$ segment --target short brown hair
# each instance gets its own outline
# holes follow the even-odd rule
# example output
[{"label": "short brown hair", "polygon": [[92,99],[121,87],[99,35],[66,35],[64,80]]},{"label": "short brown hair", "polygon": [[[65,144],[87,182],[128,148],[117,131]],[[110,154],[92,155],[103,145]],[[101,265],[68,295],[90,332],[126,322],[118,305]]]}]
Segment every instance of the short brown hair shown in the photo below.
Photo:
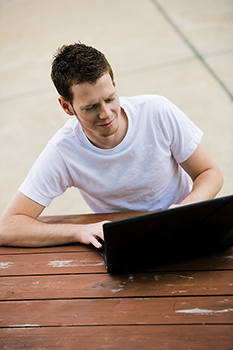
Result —
[{"label": "short brown hair", "polygon": [[109,73],[113,81],[113,72],[109,63],[103,53],[92,47],[81,43],[76,43],[71,45],[64,45],[58,49],[54,56],[52,63],[51,78],[59,94],[68,102],[72,103],[73,97],[71,86],[75,84],[80,84],[88,82],[88,83],[93,84],[106,73]]}]

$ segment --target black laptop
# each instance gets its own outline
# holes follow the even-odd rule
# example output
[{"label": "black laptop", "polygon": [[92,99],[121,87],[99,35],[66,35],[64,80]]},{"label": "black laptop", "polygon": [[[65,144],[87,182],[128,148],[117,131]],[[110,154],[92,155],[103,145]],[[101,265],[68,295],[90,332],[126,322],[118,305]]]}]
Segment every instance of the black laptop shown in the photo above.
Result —
[{"label": "black laptop", "polygon": [[104,243],[102,249],[102,253],[108,273],[128,273],[147,268],[151,268],[165,264],[198,257],[210,254],[227,248],[233,245],[233,195],[224,197],[166,210],[156,212],[116,221],[104,224]]}]

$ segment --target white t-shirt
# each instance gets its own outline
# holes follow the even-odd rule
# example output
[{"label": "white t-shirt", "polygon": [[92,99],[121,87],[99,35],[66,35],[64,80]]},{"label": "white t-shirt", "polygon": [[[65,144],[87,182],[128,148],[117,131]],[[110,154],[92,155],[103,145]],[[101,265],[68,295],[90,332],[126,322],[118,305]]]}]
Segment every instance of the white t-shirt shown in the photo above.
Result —
[{"label": "white t-shirt", "polygon": [[181,110],[165,98],[157,95],[144,95],[120,99],[121,106],[126,113],[128,120],[128,131],[122,142],[112,149],[101,149],[94,146],[86,137],[76,117],[69,120],[55,135],[50,141],[33,166],[25,180],[19,189],[22,193],[36,202],[44,206],[48,206],[53,198],[62,194],[69,187],[73,186],[79,189],[83,197],[92,210],[97,213],[106,212],[165,209],[174,203],[178,203],[191,191],[188,176],[179,165],[191,156],[200,142],[203,133]]}]

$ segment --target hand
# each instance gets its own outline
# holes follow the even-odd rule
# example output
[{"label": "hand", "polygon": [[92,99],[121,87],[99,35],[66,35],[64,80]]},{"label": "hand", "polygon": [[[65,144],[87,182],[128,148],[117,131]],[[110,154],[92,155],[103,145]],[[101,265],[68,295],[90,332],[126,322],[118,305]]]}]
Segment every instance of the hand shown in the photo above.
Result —
[{"label": "hand", "polygon": [[98,238],[100,238],[103,240],[104,240],[103,231],[103,224],[109,222],[107,221],[101,221],[103,222],[93,223],[95,224],[82,225],[82,227],[80,236],[80,242],[86,244],[91,244],[95,246],[97,248],[101,248],[102,246],[100,242],[99,243]]}]

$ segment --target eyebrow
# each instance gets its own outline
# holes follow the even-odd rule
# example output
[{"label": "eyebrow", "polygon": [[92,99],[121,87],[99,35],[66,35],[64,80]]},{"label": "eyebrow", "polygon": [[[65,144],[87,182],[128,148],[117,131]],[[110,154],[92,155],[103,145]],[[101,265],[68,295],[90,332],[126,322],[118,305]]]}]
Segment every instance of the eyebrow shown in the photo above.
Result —
[{"label": "eyebrow", "polygon": [[[83,106],[81,106],[81,109],[84,109],[89,108],[93,106],[98,105],[98,103],[90,103],[90,104]],[[114,96],[116,91],[115,91],[104,100],[106,100],[110,99]]]}]

